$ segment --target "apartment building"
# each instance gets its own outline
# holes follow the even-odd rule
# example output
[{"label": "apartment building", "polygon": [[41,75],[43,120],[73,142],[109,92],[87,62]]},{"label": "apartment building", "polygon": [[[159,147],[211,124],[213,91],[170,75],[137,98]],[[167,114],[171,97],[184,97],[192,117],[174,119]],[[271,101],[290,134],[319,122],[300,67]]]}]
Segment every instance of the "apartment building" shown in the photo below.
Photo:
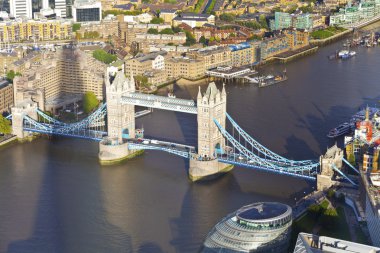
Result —
[{"label": "apartment building", "polygon": [[0,82],[0,114],[4,113],[5,112],[10,112],[11,107],[14,105],[13,90],[13,85],[8,82],[9,81],[3,80],[1,81]]},{"label": "apartment building", "polygon": [[254,46],[247,42],[246,42],[235,45],[233,45],[227,46],[230,48],[231,52],[231,65],[235,67],[245,66],[248,65],[252,64],[256,62],[255,51],[256,51]]},{"label": "apartment building", "polygon": [[30,62],[27,66],[21,77],[14,78],[15,103],[20,102],[32,94],[39,93],[44,105],[39,105],[44,110],[55,111],[71,101],[63,99],[65,98],[75,96],[80,100],[81,96],[87,91],[91,91],[95,93],[99,100],[103,99],[103,90],[104,74],[106,65],[98,61],[91,56],[78,49],[64,49],[53,53],[45,54],[40,62]]},{"label": "apartment building", "polygon": [[189,52],[187,55],[192,58],[200,60],[204,62],[206,70],[218,67],[219,66],[227,65],[231,65],[231,50],[227,47],[215,46],[211,46],[209,47],[203,48],[197,51]]},{"label": "apartment building", "polygon": [[203,61],[186,57],[173,57],[175,58],[170,58],[166,60],[166,67],[165,69],[167,73],[168,77],[168,78],[173,79],[183,78],[188,79],[197,79],[203,77],[205,74],[206,68],[205,70],[205,65]]},{"label": "apartment building", "polygon": [[133,74],[134,76],[139,75],[143,75],[145,72],[155,70],[161,70],[165,69],[165,57],[168,53],[165,51],[157,51],[159,52],[155,52],[144,55],[137,55],[136,57],[129,59],[125,61],[125,73],[129,74]]},{"label": "apartment building", "polygon": [[8,42],[35,41],[57,40],[66,39],[70,39],[72,34],[72,25],[70,21],[66,20],[50,20],[46,19],[34,20],[30,19],[18,18],[19,19],[4,21],[0,22],[0,42]]},{"label": "apartment building", "polygon": [[167,28],[171,28],[171,26],[169,25],[155,24],[134,24],[122,21],[120,23],[119,21],[118,32],[118,36],[122,43],[127,44],[125,45],[130,45],[133,43],[132,42],[136,41],[136,35],[139,34],[147,34],[148,30],[152,28],[153,29],[157,29],[158,31],[162,31],[162,30]]}]

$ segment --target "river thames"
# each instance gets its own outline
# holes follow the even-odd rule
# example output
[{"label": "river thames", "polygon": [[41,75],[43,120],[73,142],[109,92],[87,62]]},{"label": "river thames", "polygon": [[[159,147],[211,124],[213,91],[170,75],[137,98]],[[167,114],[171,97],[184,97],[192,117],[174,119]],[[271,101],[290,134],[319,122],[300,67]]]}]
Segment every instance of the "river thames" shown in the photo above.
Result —
[{"label": "river thames", "polygon": [[[192,184],[187,177],[187,161],[164,152],[148,151],[142,156],[121,164],[112,166],[100,166],[97,157],[98,147],[96,142],[68,139],[56,139],[52,141],[42,138],[30,143],[18,144],[0,148],[0,252],[18,253],[22,252],[35,253],[48,252],[67,253],[104,252],[178,252],[182,253],[198,251],[207,233],[222,217],[244,205],[258,201],[279,201],[293,205],[295,201],[314,187],[314,183],[300,179],[236,167],[232,172],[214,181]],[[250,135],[275,152],[292,159],[316,159],[333,143],[326,138],[327,131],[345,121],[363,105],[376,105],[380,99],[380,48],[358,48],[356,57],[346,61],[329,61],[326,57],[340,47],[340,42],[320,49],[316,54],[285,64],[289,80],[277,85],[260,89],[253,85],[230,84],[226,86],[228,97],[227,111]],[[147,137],[195,145],[197,136],[195,115],[155,110],[152,114],[137,120],[137,127],[143,126]],[[196,98],[198,85],[183,87],[174,87],[178,98]],[[276,64],[265,67],[266,72],[281,72],[285,65]]]}]

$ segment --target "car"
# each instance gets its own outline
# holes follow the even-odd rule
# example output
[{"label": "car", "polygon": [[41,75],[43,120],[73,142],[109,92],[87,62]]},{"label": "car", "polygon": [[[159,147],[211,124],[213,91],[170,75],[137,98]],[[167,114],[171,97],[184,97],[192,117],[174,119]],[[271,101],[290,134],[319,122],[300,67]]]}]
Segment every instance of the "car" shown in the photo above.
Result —
[{"label": "car", "polygon": [[156,140],[151,140],[151,143],[154,144],[158,144],[160,143]]},{"label": "car", "polygon": [[255,162],[253,160],[249,160],[248,163],[251,164]]},{"label": "car", "polygon": [[239,160],[243,160],[245,158],[243,156],[239,156],[238,158]]},{"label": "car", "polygon": [[140,138],[138,138],[137,141],[139,143],[143,142],[144,141]]},{"label": "car", "polygon": [[145,140],[141,143],[145,144],[149,144],[151,142],[149,140]]},{"label": "car", "polygon": [[176,145],[174,144],[169,145],[172,147],[176,147]]}]

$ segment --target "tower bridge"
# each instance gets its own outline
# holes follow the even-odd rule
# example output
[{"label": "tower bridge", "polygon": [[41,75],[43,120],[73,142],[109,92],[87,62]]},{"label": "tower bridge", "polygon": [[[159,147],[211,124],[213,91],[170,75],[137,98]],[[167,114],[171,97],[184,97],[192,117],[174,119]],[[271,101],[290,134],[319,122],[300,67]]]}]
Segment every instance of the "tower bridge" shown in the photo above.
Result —
[{"label": "tower bridge", "polygon": [[[310,160],[298,161],[288,159],[277,154],[260,144],[239,126],[226,111],[227,101],[227,96],[224,86],[220,91],[214,83],[210,83],[204,93],[199,89],[196,101],[183,99],[144,94],[136,92],[133,77],[128,79],[123,72],[118,72],[111,83],[108,71],[105,78],[106,96],[106,102],[85,119],[75,123],[64,123],[49,116],[39,110],[36,103],[32,101],[26,101],[13,107],[11,116],[13,132],[18,138],[23,138],[31,133],[38,133],[87,139],[99,141],[99,160],[104,163],[109,163],[133,157],[143,150],[159,150],[189,159],[189,176],[191,180],[197,180],[227,172],[235,165],[247,168],[263,170],[280,174],[315,180],[319,167],[319,162]],[[135,105],[147,107],[193,114],[197,115],[198,140],[196,148],[188,145],[140,138],[135,130]],[[226,119],[232,124],[232,132],[226,130]]]}]

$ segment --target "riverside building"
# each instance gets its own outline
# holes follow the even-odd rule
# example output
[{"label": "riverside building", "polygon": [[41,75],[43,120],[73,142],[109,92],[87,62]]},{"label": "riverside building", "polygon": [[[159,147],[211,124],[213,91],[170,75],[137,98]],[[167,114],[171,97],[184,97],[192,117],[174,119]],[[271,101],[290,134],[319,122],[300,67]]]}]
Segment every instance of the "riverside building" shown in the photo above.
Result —
[{"label": "riverside building", "polygon": [[224,252],[225,253],[252,252],[275,253],[287,252],[292,221],[292,210],[290,206],[284,204],[273,202],[260,202],[245,206],[233,213],[228,215],[224,218],[211,230],[206,239],[203,246],[202,253]]},{"label": "riverside building", "polygon": [[20,77],[15,77],[14,82],[14,92],[15,104],[19,103],[26,99],[32,99],[39,102],[39,108],[46,111],[56,112],[57,109],[63,108],[67,105],[81,100],[84,93],[88,91],[94,92],[100,101],[103,97],[103,90],[104,74],[106,65],[98,61],[91,56],[78,49],[64,49],[53,53],[49,53],[43,56],[41,62],[33,62],[26,64],[27,67]]},{"label": "riverside building", "polygon": [[18,18],[14,20],[9,20],[0,22],[0,42],[11,42],[34,41],[59,40],[67,39],[71,39],[72,33],[72,25],[70,21],[66,20],[51,20],[45,19],[35,20],[23,18]]}]

